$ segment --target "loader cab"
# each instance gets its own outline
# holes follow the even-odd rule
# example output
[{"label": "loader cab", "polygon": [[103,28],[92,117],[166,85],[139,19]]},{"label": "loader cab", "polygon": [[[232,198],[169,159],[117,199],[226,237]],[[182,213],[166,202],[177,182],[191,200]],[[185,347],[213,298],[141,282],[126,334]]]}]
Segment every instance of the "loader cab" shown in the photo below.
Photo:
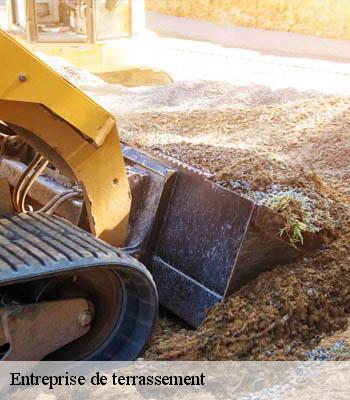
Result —
[{"label": "loader cab", "polygon": [[32,43],[88,43],[92,44],[98,42],[130,37],[132,34],[132,13],[131,0],[11,0],[11,13],[10,30],[20,36],[25,40]]},{"label": "loader cab", "polygon": [[153,85],[172,83],[172,78],[158,67],[158,53],[155,35],[150,34],[146,28],[145,17],[145,0],[0,0],[0,27],[32,52],[36,52],[41,57],[58,57],[77,67],[82,68],[96,74],[101,74],[100,77],[110,83],[118,83],[128,86]]}]

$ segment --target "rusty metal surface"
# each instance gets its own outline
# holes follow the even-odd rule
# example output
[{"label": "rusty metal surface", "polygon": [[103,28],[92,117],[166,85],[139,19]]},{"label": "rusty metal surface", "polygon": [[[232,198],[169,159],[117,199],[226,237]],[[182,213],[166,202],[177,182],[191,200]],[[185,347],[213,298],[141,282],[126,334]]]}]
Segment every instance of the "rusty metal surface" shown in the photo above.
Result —
[{"label": "rusty metal surface", "polygon": [[161,304],[192,325],[196,326],[202,321],[208,308],[223,298],[229,280],[255,205],[250,201],[209,181],[212,175],[198,170],[165,154],[149,154],[123,144],[123,153],[127,163],[135,174],[139,171],[139,187],[136,191],[136,185],[131,185],[134,203],[138,205],[131,209],[138,212],[143,229],[134,230],[134,225],[130,226],[129,236],[143,241],[147,232],[146,248],[138,254],[151,272],[157,284]]},{"label": "rusty metal surface", "polygon": [[41,360],[47,355],[84,335],[89,331],[90,327],[91,318],[87,318],[90,312],[89,305],[87,301],[83,299],[71,299],[67,300],[18,306],[0,308],[0,317],[1,321],[0,332],[0,344],[2,345],[7,343],[11,346],[4,356],[2,360],[11,361],[30,361]]},{"label": "rusty metal surface", "polygon": [[164,261],[209,289],[214,291],[220,295],[224,295],[228,279],[229,279],[247,229],[249,224],[254,205],[252,202],[209,181],[203,180],[195,175],[185,174],[182,170],[178,177],[176,186],[167,215],[164,221],[159,240],[156,255]]},{"label": "rusty metal surface", "polygon": [[252,202],[226,189],[219,186],[188,168],[178,166],[176,184],[168,206],[167,213],[162,225],[150,268],[157,284],[161,303],[167,307],[193,326],[199,325],[205,317],[207,310],[216,303],[224,298],[227,285],[230,279],[255,206]]}]

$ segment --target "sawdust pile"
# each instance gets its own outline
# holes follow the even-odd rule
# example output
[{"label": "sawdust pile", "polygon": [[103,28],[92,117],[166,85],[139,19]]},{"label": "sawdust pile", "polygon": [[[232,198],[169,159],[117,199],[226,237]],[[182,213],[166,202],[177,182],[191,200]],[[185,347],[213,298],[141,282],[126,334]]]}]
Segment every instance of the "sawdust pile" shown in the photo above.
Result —
[{"label": "sawdust pile", "polygon": [[287,90],[272,90],[266,87],[240,87],[232,84],[212,82],[181,82],[156,88],[125,88],[118,85],[110,85],[81,74],[74,83],[117,116],[120,133],[123,140],[144,149],[159,149],[215,174],[214,181],[264,204],[274,196],[295,193],[311,201],[314,215],[321,211],[325,228],[330,219],[336,238],[316,254],[307,256],[288,266],[283,266],[262,275],[210,311],[204,323],[194,332],[166,318],[162,318],[145,357],[153,359],[291,359],[307,357],[306,352],[316,346],[323,337],[346,328],[350,311],[350,223],[349,219],[350,185],[350,98]]}]

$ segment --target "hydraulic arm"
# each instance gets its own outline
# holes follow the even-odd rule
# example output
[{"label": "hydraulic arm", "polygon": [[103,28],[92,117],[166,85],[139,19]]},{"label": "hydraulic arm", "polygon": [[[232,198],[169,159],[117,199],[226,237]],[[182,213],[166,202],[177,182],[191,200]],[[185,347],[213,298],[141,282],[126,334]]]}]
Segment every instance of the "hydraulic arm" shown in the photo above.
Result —
[{"label": "hydraulic arm", "polygon": [[53,165],[78,182],[83,190],[91,231],[95,235],[114,245],[122,245],[126,238],[131,198],[115,120],[110,114],[74,87],[4,32],[0,30],[0,56],[2,61],[0,65],[0,119],[8,125],[39,153]]}]

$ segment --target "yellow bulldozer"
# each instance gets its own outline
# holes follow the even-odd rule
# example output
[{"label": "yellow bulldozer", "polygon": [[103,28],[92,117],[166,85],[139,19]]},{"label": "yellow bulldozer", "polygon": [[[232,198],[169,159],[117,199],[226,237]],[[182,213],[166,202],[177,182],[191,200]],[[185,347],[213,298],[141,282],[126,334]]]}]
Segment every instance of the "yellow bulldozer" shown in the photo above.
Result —
[{"label": "yellow bulldozer", "polygon": [[140,355],[151,335],[157,316],[158,302],[195,328],[202,322],[209,308],[234,292],[261,272],[288,261],[300,253],[276,233],[283,225],[282,218],[271,210],[214,183],[211,174],[197,169],[158,150],[150,154],[120,142],[115,118],[51,69],[10,35],[0,30],[0,314],[0,356],[5,360],[132,360]]}]

